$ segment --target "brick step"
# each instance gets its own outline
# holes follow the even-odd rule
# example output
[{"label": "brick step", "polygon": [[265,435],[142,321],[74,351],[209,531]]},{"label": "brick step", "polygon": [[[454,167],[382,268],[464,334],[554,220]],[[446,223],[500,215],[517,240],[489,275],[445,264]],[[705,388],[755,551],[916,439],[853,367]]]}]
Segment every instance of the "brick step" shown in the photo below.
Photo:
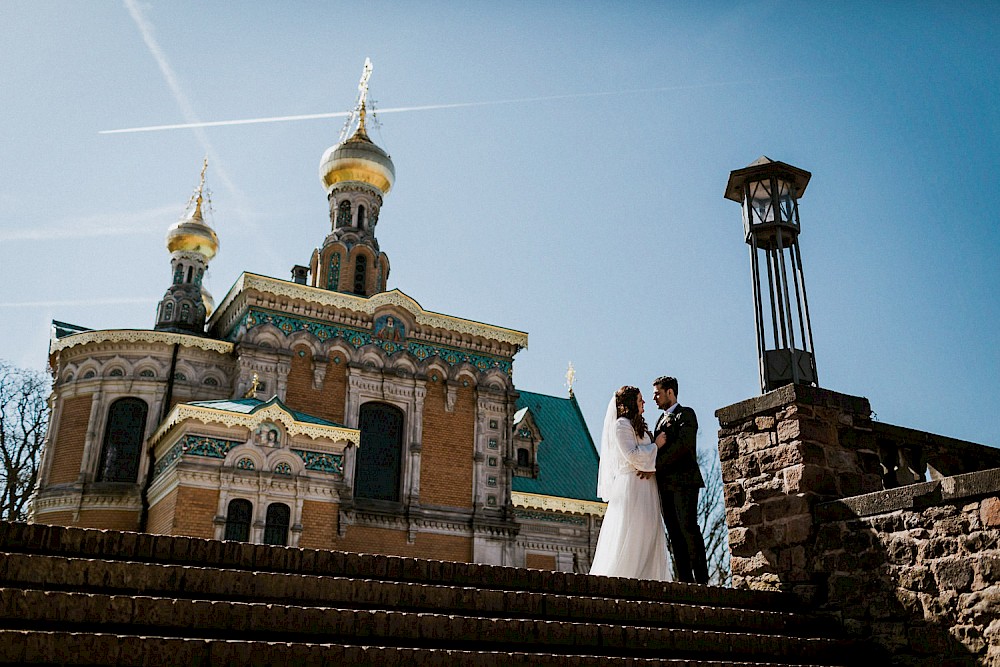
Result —
[{"label": "brick step", "polygon": [[291,548],[191,538],[8,522],[0,522],[0,551],[11,553],[37,553],[59,556],[152,563],[163,563],[266,572],[343,577],[375,580],[436,584],[620,599],[666,601],[698,605],[782,611],[799,611],[801,607],[794,596],[780,592],[743,590],[679,583],[600,577],[571,573],[346,552]]},{"label": "brick step", "polygon": [[350,608],[445,613],[512,618],[601,621],[678,628],[733,629],[760,634],[828,635],[831,627],[804,614],[677,603],[513,591],[311,575],[304,575],[116,561],[107,561],[28,554],[0,554],[0,585],[12,588],[221,600]]},{"label": "brick step", "polygon": [[670,657],[735,661],[762,661],[795,664],[804,662],[853,664],[860,656],[855,643],[845,640],[594,623],[459,616],[441,614],[307,607],[274,604],[195,600],[12,589],[0,589],[0,624],[8,629],[39,630],[68,630],[223,640],[355,644],[373,643],[401,648],[449,649],[500,652],[510,651],[638,657]]},{"label": "brick step", "polygon": [[619,657],[533,653],[425,649],[321,643],[301,644],[283,642],[239,641],[89,633],[0,630],[0,664],[11,665],[238,665],[271,665],[286,664],[326,666],[342,664],[363,667],[373,666],[386,667],[509,667],[548,665],[554,667],[641,667],[654,664],[669,667],[778,667],[779,663]]}]

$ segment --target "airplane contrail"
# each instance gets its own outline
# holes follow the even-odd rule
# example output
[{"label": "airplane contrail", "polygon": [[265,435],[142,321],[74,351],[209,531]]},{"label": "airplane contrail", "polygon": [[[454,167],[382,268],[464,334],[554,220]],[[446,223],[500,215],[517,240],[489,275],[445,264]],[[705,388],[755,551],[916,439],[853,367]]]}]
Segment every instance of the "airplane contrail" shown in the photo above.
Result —
[{"label": "airplane contrail", "polygon": [[[744,80],[644,88],[616,91],[565,94],[486,101],[399,107],[376,109],[376,114],[488,106],[523,103],[639,94],[733,86],[738,85],[745,86],[749,83]],[[296,121],[347,117],[351,112],[324,113],[200,122],[200,121],[172,124],[126,128],[99,131],[99,134],[118,134],[169,130],[227,126]],[[752,82],[753,85],[786,81],[803,78],[799,76],[792,76]]]},{"label": "airplane contrail", "polygon": [[0,302],[0,308],[28,308],[51,307],[89,306],[108,305],[139,304],[157,303],[158,299],[137,297],[138,298],[118,298],[96,299],[39,301],[27,302]]},{"label": "airplane contrail", "polygon": [[[123,4],[139,31],[147,48],[160,70],[185,120],[193,127],[199,127],[200,120],[184,90],[167,57],[156,38],[154,27],[144,14],[136,0],[123,0]],[[229,191],[236,194],[237,189],[219,160],[206,134],[197,130],[196,135],[205,153],[213,156],[213,172]]]}]

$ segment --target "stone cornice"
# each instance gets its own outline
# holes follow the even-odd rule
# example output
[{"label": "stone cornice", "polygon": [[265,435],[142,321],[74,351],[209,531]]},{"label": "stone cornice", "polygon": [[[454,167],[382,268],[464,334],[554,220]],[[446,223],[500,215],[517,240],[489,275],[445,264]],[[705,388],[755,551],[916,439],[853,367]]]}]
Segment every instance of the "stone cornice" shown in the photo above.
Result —
[{"label": "stone cornice", "polygon": [[96,330],[83,332],[52,340],[50,344],[50,354],[77,346],[98,343],[161,343],[171,345],[175,344],[223,354],[230,354],[233,350],[233,343],[191,335],[149,330],[123,329],[112,330]]},{"label": "stone cornice", "polygon": [[600,516],[604,516],[608,505],[602,502],[581,500],[569,498],[517,492],[511,492],[511,501],[514,507],[545,510]]},{"label": "stone cornice", "polygon": [[396,306],[412,314],[416,322],[422,326],[442,329],[514,345],[520,348],[527,348],[528,334],[523,332],[424,310],[417,301],[397,289],[365,297],[327,290],[250,273],[242,273],[211,318],[209,324],[210,328],[218,324],[242,293],[252,290],[276,296],[301,300],[335,308],[349,310],[373,316],[377,310],[386,306]]},{"label": "stone cornice", "polygon": [[360,430],[345,427],[317,424],[298,421],[277,403],[272,404],[247,414],[182,403],[173,407],[167,417],[150,438],[149,443],[153,447],[176,425],[188,419],[205,424],[216,423],[229,427],[239,426],[251,430],[262,423],[269,421],[282,422],[290,436],[303,435],[315,439],[325,439],[335,441],[347,441],[360,447]]}]

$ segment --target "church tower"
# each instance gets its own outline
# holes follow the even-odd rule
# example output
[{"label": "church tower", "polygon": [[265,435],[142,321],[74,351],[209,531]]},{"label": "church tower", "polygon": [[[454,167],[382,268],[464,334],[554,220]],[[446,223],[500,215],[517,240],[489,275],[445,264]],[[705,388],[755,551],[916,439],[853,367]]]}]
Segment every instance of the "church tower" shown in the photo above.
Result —
[{"label": "church tower", "polygon": [[383,199],[394,183],[394,166],[388,154],[369,139],[366,130],[365,86],[362,86],[358,115],[358,127],[351,137],[327,149],[320,162],[319,175],[328,197],[331,229],[322,246],[313,252],[310,265],[313,287],[368,297],[385,291],[390,267],[387,255],[380,251],[375,231]]},{"label": "church tower", "polygon": [[191,213],[170,227],[166,239],[167,248],[171,255],[172,282],[158,306],[155,330],[200,335],[204,335],[205,323],[215,305],[212,298],[202,284],[208,264],[218,251],[219,243],[216,233],[204,220],[203,213],[205,174],[207,169],[207,157],[201,172],[200,182],[192,198],[193,206]]}]

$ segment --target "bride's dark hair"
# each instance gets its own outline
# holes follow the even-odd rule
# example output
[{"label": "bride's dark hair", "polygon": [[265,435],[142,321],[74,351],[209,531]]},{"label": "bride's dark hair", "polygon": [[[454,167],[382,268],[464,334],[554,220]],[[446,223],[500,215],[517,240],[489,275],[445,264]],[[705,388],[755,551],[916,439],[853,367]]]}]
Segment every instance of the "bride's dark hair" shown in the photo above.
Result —
[{"label": "bride's dark hair", "polygon": [[648,426],[643,415],[639,410],[638,405],[638,398],[640,391],[637,387],[631,386],[623,386],[615,393],[616,409],[617,417],[630,419],[637,438],[642,438],[648,431]]}]

